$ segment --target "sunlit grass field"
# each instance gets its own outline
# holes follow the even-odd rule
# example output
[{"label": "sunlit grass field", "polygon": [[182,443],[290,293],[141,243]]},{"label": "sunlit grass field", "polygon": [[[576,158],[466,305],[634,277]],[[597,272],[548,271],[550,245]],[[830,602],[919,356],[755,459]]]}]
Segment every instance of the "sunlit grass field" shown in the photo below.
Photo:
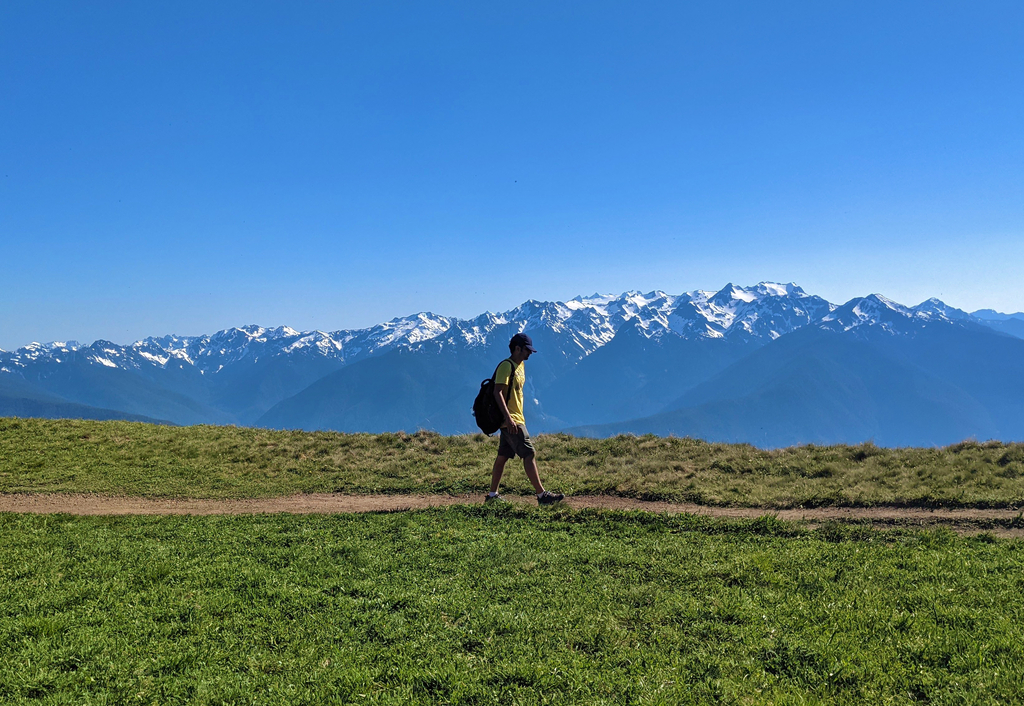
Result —
[{"label": "sunlit grass field", "polygon": [[684,516],[477,506],[392,514],[302,516],[86,518],[0,514],[0,703],[380,704],[834,704],[1018,704],[1024,697],[1024,559],[1019,542],[938,531],[914,533],[830,525],[812,531],[767,518],[743,523]]},{"label": "sunlit grass field", "polygon": [[[496,438],[477,435],[447,437],[427,432],[377,434],[309,433],[212,426],[174,427],[138,423],[0,418],[0,492],[92,492],[156,497],[245,498],[316,492],[363,493],[477,493],[486,489],[497,444]],[[884,449],[868,444],[856,446],[805,446],[765,452],[748,445],[711,444],[691,439],[626,436],[602,440],[547,434],[537,438],[538,458],[546,485],[569,494],[615,494],[629,497],[769,508],[832,505],[890,505],[968,507],[1016,507],[1024,504],[1024,445],[969,441],[945,448]],[[514,494],[531,492],[519,463],[510,465],[503,487]]]},{"label": "sunlit grass field", "polygon": [[[1024,699],[1024,566],[1020,540],[830,524],[814,529],[766,518],[742,522],[698,517],[511,507],[460,507],[413,512],[354,515],[94,518],[0,514],[0,703],[420,704],[1017,703]],[[476,493],[485,488],[497,441],[481,436],[278,432],[230,427],[163,427],[136,423],[0,419],[0,492],[88,492],[157,497],[246,498],[309,492],[376,493]],[[1016,506],[1024,499],[1024,447],[968,442],[943,449],[881,449],[870,445],[758,450],[752,447],[650,437],[594,440],[555,435],[538,438],[541,469],[549,486],[569,492],[774,508],[803,505]],[[530,492],[521,470],[512,467],[506,475],[511,492]]]}]

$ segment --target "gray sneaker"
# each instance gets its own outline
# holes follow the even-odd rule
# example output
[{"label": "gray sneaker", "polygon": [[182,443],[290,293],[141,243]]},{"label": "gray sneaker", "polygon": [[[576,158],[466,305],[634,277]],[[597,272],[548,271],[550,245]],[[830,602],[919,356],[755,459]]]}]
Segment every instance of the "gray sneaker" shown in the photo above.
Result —
[{"label": "gray sneaker", "polygon": [[485,496],[485,504],[499,504],[508,502],[504,497],[499,494],[492,496],[489,495]]},{"label": "gray sneaker", "polygon": [[561,502],[565,496],[561,493],[553,493],[549,491],[544,491],[537,499],[539,505],[552,505]]}]

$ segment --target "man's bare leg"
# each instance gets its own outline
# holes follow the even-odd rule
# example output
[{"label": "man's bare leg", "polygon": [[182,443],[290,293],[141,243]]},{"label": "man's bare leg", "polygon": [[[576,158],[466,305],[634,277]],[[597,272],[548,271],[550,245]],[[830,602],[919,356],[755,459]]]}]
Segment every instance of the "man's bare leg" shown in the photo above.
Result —
[{"label": "man's bare leg", "polygon": [[538,495],[544,492],[544,488],[540,480],[536,462],[535,456],[531,456],[528,458],[524,459],[524,468],[527,476]]},{"label": "man's bare leg", "polygon": [[492,471],[492,478],[490,492],[492,493],[497,493],[503,473],[507,458],[499,455],[495,460]]}]

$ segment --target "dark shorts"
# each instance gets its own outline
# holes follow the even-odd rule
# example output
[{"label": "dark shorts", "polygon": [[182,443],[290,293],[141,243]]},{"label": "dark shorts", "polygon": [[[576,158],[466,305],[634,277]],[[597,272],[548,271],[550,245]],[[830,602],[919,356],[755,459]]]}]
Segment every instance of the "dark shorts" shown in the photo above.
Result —
[{"label": "dark shorts", "polygon": [[535,450],[528,432],[524,425],[519,425],[517,434],[511,434],[504,428],[501,429],[498,456],[510,459],[518,455],[521,458],[526,459],[535,456]]}]

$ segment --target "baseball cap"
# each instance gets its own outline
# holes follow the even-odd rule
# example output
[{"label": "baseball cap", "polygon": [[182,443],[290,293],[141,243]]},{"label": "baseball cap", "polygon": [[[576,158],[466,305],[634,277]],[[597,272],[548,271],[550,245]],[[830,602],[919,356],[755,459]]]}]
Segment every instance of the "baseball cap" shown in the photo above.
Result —
[{"label": "baseball cap", "polygon": [[532,352],[537,352],[533,345],[531,337],[523,333],[518,333],[511,338],[510,345],[511,347],[520,346]]}]

